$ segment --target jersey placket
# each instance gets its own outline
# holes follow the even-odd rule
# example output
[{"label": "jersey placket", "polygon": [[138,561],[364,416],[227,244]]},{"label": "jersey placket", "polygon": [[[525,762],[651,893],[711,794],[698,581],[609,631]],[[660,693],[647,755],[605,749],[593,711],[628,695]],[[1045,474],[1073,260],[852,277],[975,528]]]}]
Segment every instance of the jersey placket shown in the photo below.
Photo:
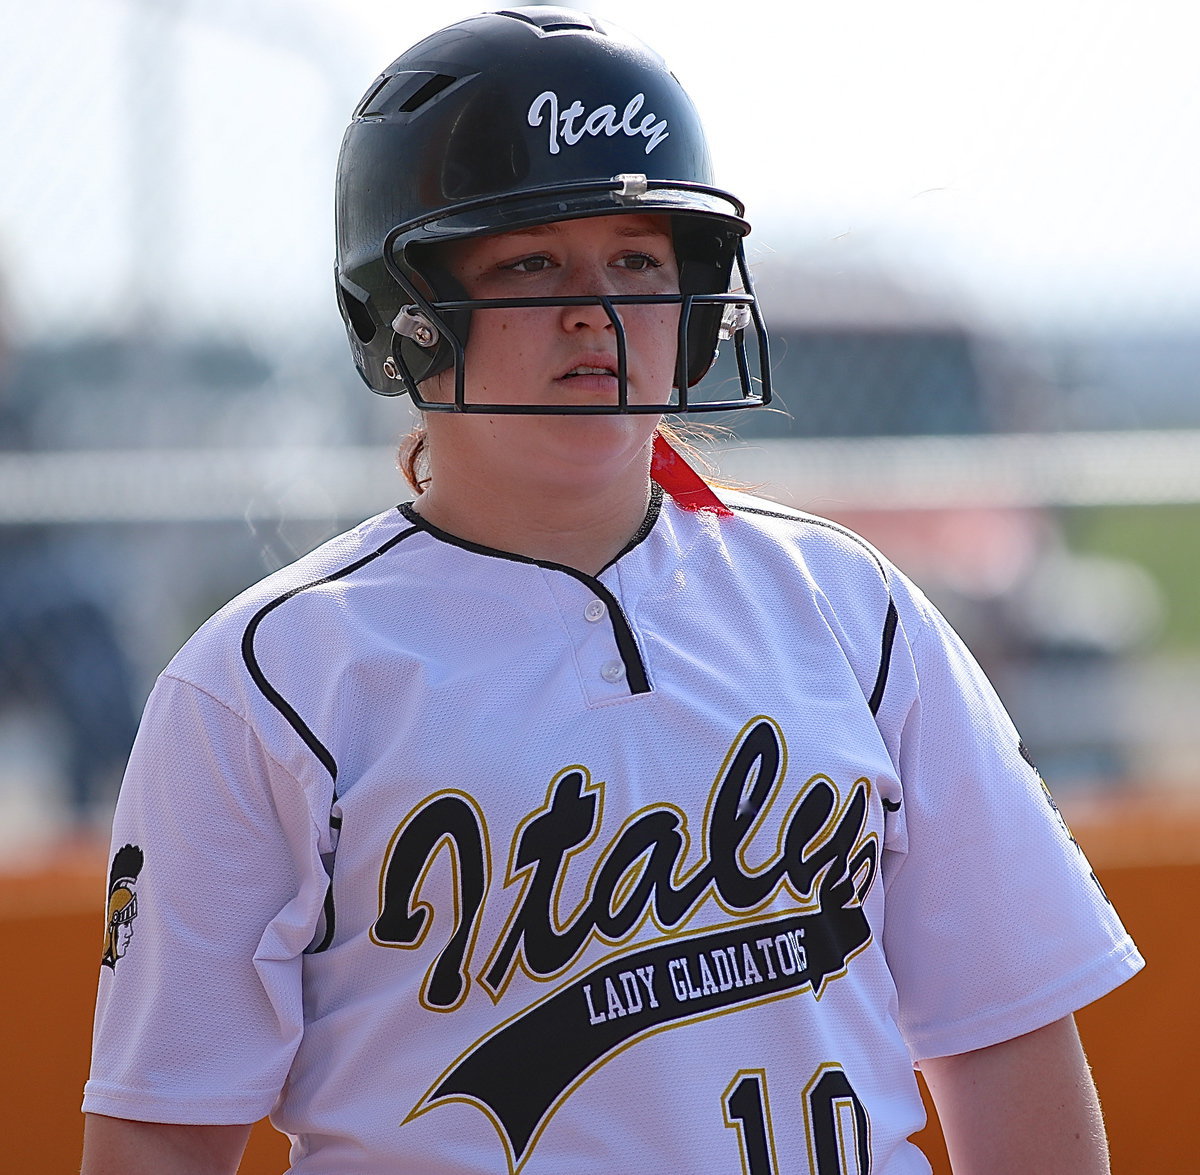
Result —
[{"label": "jersey placket", "polygon": [[543,568],[546,584],[559,610],[565,630],[572,645],[581,687],[588,705],[596,705],[650,692],[650,686],[641,652],[619,600],[598,579],[561,570]]}]

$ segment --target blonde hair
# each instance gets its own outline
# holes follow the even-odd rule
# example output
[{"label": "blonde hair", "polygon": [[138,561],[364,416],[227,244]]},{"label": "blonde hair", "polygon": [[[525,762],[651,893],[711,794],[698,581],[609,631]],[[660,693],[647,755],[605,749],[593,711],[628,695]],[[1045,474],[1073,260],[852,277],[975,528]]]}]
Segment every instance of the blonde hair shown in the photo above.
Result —
[{"label": "blonde hair", "polygon": [[428,472],[427,447],[427,430],[423,424],[416,424],[401,441],[398,454],[398,465],[408,484],[415,493],[422,493],[428,486],[431,479]]}]

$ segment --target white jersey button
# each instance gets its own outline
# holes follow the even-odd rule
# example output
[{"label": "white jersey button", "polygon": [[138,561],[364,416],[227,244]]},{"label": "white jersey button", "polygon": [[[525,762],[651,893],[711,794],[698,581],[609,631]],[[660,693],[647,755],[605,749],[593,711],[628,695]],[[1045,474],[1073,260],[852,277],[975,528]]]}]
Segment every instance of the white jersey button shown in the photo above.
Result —
[{"label": "white jersey button", "polygon": [[606,682],[615,683],[623,679],[625,675],[625,668],[623,662],[616,660],[605,662],[600,671],[602,677]]},{"label": "white jersey button", "polygon": [[585,618],[590,622],[599,622],[606,614],[607,610],[604,604],[599,600],[594,599],[587,604],[584,611]]}]

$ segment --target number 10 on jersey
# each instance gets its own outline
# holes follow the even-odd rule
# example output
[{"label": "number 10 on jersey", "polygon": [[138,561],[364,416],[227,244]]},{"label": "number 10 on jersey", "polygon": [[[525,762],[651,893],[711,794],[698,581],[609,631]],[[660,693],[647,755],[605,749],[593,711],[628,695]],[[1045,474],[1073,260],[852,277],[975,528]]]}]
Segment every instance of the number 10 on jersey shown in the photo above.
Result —
[{"label": "number 10 on jersey", "polygon": [[[871,1175],[869,1117],[842,1068],[834,1063],[821,1064],[801,1095],[805,1117],[809,1164],[810,1175]],[[796,1175],[780,1169],[776,1153],[764,1070],[740,1070],[722,1095],[725,1125],[737,1131],[744,1175]]]}]

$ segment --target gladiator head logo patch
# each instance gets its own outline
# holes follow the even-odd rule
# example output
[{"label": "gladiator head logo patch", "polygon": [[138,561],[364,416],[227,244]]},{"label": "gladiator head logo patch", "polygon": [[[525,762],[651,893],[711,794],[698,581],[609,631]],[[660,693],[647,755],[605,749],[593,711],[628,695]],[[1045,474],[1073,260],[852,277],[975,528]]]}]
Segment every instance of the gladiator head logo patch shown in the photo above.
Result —
[{"label": "gladiator head logo patch", "polygon": [[110,868],[106,914],[106,924],[102,965],[115,969],[117,961],[125,955],[133,935],[133,922],[137,915],[136,882],[144,863],[144,854],[139,847],[127,844],[116,853]]}]

